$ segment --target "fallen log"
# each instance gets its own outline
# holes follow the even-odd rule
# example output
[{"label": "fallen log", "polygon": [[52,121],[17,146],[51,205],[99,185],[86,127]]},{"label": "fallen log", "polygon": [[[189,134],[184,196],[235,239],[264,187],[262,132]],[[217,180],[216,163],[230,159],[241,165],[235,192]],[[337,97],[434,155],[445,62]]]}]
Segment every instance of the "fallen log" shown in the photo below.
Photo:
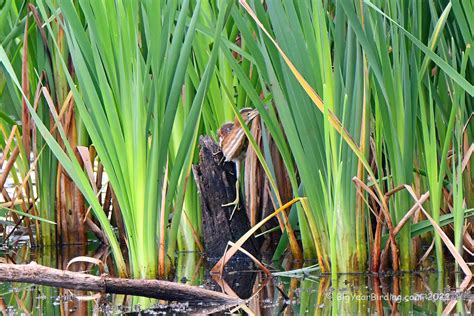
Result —
[{"label": "fallen log", "polygon": [[203,303],[229,305],[235,306],[242,302],[240,298],[209,290],[193,286],[168,281],[145,279],[134,279],[114,278],[106,276],[97,276],[51,268],[31,262],[30,264],[19,265],[13,264],[0,264],[0,281],[31,283],[69,289],[117,294],[134,295],[171,301],[195,303]]}]

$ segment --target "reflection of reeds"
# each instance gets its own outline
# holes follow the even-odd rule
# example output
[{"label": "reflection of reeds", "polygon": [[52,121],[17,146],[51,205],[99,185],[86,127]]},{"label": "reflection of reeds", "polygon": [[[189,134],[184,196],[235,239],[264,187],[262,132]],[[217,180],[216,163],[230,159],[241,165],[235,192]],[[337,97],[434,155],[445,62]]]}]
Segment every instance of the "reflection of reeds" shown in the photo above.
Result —
[{"label": "reflection of reeds", "polygon": [[[450,291],[445,290],[454,285],[455,281],[442,278],[439,273],[425,273],[418,275],[408,273],[397,276],[381,276],[360,274],[354,275],[347,274],[338,276],[338,280],[332,280],[329,276],[313,275],[301,272],[291,279],[281,276],[276,282],[283,293],[275,291],[275,296],[270,300],[263,298],[260,302],[254,301],[251,306],[253,310],[261,310],[263,315],[267,310],[263,309],[270,304],[276,308],[284,308],[284,314],[316,315],[337,314],[375,314],[379,315],[411,312],[416,311],[422,313],[432,313],[436,311],[447,313],[454,311],[455,306],[460,314],[470,310],[470,301],[466,292]],[[410,284],[408,293],[402,293],[398,291],[402,283]],[[297,281],[296,292],[291,284]],[[287,306],[282,302],[290,302]],[[458,279],[458,285],[463,281]],[[291,297],[292,292],[297,294]],[[288,296],[293,299],[287,300]]]},{"label": "reflection of reeds", "polygon": [[[176,249],[199,250],[201,225],[196,186],[189,179],[199,134],[214,134],[223,122],[235,117],[234,126],[241,125],[239,140],[249,143],[245,168],[245,194],[251,223],[254,227],[279,210],[263,230],[275,229],[276,258],[281,258],[288,248],[295,259],[317,258],[322,272],[336,272],[401,270],[410,271],[431,253],[422,249],[433,240],[438,270],[443,270],[445,245],[465,274],[471,275],[462,253],[472,252],[473,164],[473,31],[469,1],[402,2],[292,1],[240,1],[223,7],[219,1],[133,2],[107,0],[97,6],[94,1],[46,3],[39,1],[18,11],[11,0],[0,12],[0,125],[2,217],[26,227],[30,240],[44,244],[85,242],[89,230],[111,246],[119,273],[148,278],[170,271]],[[258,116],[248,128],[239,109],[250,107]],[[289,201],[301,201],[288,210],[279,209]],[[4,187],[8,177],[14,185],[13,194]],[[126,256],[121,252],[119,240],[129,248]]]}]

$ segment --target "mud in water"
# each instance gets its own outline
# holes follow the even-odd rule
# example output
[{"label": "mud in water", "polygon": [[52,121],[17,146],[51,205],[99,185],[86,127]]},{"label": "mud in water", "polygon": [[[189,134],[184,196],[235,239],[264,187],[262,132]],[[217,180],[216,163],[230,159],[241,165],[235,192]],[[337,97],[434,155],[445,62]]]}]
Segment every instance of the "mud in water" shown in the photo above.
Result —
[{"label": "mud in water", "polygon": [[[251,262],[242,259],[227,268],[222,278],[208,274],[209,265],[205,259],[194,253],[181,253],[176,258],[177,268],[174,274],[174,281],[203,287],[236,295],[247,300],[246,306],[235,307],[211,305],[204,302],[197,304],[165,302],[149,299],[128,296],[81,292],[34,285],[11,283],[0,283],[0,311],[5,315],[21,315],[31,313],[39,315],[92,315],[149,314],[223,314],[232,311],[243,314],[273,315],[372,314],[390,314],[396,311],[403,315],[411,313],[418,314],[448,313],[470,314],[474,312],[474,294],[470,291],[461,292],[457,290],[464,280],[462,274],[453,272],[449,273],[421,272],[379,277],[366,274],[338,275],[337,280],[331,280],[330,276],[320,276],[317,267],[304,269],[291,263],[273,264],[270,268],[274,271],[285,271],[299,269],[295,274],[286,273],[270,278],[254,268]],[[65,269],[69,260],[77,256],[92,256],[108,262],[109,258],[107,249],[93,243],[85,247],[77,246],[54,248],[31,249],[25,246],[0,250],[0,262],[26,263],[33,260],[44,265]],[[73,266],[72,270],[98,274],[95,266],[84,263]]]}]

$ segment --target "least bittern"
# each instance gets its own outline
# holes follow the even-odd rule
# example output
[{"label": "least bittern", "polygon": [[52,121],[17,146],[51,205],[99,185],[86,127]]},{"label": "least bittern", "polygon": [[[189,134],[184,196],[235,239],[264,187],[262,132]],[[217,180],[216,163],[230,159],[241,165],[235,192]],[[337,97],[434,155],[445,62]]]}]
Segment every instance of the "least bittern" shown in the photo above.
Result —
[{"label": "least bittern", "polygon": [[[247,144],[247,138],[238,118],[236,117],[233,123],[225,123],[218,131],[219,141],[219,145],[225,158],[225,161],[231,161],[235,163],[237,180],[235,185],[236,187],[236,199],[229,203],[221,205],[226,206],[235,205],[230,217],[229,220],[231,220],[235,211],[238,207],[240,202],[239,195],[239,183],[240,165],[245,156],[245,151]],[[258,111],[250,108],[244,108],[240,110],[240,114],[242,117],[245,124],[249,124],[258,114]]]}]

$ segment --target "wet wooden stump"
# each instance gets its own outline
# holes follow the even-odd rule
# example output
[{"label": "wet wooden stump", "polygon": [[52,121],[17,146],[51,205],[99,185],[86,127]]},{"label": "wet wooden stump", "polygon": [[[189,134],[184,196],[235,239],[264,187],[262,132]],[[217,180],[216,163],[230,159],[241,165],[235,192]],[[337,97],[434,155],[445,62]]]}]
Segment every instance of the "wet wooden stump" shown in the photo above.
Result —
[{"label": "wet wooden stump", "polygon": [[[226,162],[218,145],[208,136],[202,136],[200,140],[199,164],[193,166],[193,172],[201,198],[202,214],[202,221],[204,244],[206,254],[209,259],[218,259],[223,256],[224,252],[229,241],[236,241],[250,229],[250,224],[248,219],[243,201],[245,195],[240,194],[241,205],[235,212],[231,220],[230,219],[234,205],[223,207],[222,205],[235,200],[236,196],[235,184],[237,180],[235,166],[234,162]],[[259,259],[259,242],[252,236],[242,247]]]}]

